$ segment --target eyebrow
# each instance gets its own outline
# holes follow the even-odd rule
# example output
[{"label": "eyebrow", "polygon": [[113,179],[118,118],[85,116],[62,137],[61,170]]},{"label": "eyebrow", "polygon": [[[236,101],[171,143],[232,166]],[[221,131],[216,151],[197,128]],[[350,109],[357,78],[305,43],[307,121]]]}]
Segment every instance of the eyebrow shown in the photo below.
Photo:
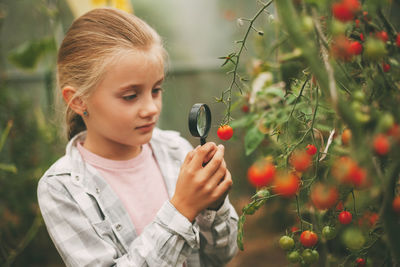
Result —
[{"label": "eyebrow", "polygon": [[[131,85],[124,86],[120,88],[121,91],[125,91],[136,90],[142,88],[143,88],[143,84],[129,84]],[[160,78],[156,83],[154,83],[153,87],[160,84],[164,81],[165,77],[166,76],[162,76],[161,80]]]}]

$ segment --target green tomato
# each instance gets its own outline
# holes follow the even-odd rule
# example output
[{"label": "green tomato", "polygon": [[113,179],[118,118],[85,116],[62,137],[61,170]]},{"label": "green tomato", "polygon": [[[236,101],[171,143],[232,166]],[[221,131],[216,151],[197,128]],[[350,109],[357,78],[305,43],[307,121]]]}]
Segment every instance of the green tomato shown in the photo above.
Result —
[{"label": "green tomato", "polygon": [[371,117],[367,114],[357,111],[356,110],[355,115],[356,120],[360,122],[361,123],[365,123],[369,122],[370,118]]},{"label": "green tomato", "polygon": [[294,242],[293,238],[290,237],[285,235],[280,238],[279,243],[280,247],[285,250],[289,250],[293,248],[295,243]]},{"label": "green tomato", "polygon": [[347,28],[347,24],[345,23],[343,23],[337,20],[333,20],[331,23],[331,24],[330,28],[333,35],[336,36],[345,34]]},{"label": "green tomato", "polygon": [[300,258],[300,255],[298,251],[291,251],[293,252],[289,252],[286,256],[289,262],[294,263],[299,262]]},{"label": "green tomato", "polygon": [[323,237],[327,240],[331,240],[335,238],[337,233],[337,231],[335,227],[329,226],[325,226],[322,231],[322,233]]},{"label": "green tomato", "polygon": [[313,30],[314,26],[312,18],[309,16],[303,16],[302,19],[302,25],[301,25],[303,30],[305,33],[309,33]]},{"label": "green tomato", "polygon": [[319,260],[319,255],[318,251],[314,249],[313,251],[312,249],[312,255],[314,259],[314,263],[315,262]]},{"label": "green tomato", "polygon": [[360,102],[363,102],[365,99],[365,95],[363,91],[359,90],[355,91],[352,95],[355,101],[356,100]]},{"label": "green tomato", "polygon": [[395,120],[394,119],[393,115],[389,113],[384,113],[380,118],[378,124],[378,131],[385,132],[390,129],[393,125]]},{"label": "green tomato", "polygon": [[345,246],[351,250],[356,251],[360,249],[364,246],[366,240],[361,230],[357,228],[353,227],[349,228],[348,228],[343,232],[342,236],[342,240]]},{"label": "green tomato", "polygon": [[302,256],[301,254],[303,260],[306,264],[310,264],[315,262],[317,259],[315,255],[315,253],[314,255],[311,249],[305,249],[304,251],[303,249]]},{"label": "green tomato", "polygon": [[374,38],[370,38],[365,42],[364,51],[364,56],[368,59],[372,61],[375,61],[382,60],[382,59],[387,53],[387,51],[384,43],[380,40]]}]

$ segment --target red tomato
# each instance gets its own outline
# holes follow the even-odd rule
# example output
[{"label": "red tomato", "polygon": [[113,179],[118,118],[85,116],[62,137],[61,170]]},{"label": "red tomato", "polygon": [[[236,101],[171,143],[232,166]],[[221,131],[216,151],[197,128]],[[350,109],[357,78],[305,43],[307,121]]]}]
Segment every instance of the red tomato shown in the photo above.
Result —
[{"label": "red tomato", "polygon": [[363,215],[363,216],[358,219],[358,225],[364,227],[370,228],[374,227],[377,222],[379,219],[379,215],[375,212],[366,211]]},{"label": "red tomato", "polygon": [[229,140],[233,135],[233,130],[231,126],[227,125],[223,125],[218,128],[217,133],[218,137],[222,140]]},{"label": "red tomato", "polygon": [[366,262],[365,259],[361,258],[357,258],[355,262],[357,267],[364,267],[366,266]]},{"label": "red tomato", "polygon": [[373,142],[373,147],[375,151],[377,154],[382,156],[387,154],[388,153],[390,148],[390,144],[388,139],[386,135],[382,134],[379,134],[375,136]]},{"label": "red tomato", "polygon": [[343,202],[341,201],[339,201],[338,204],[337,204],[335,209],[337,210],[335,211],[342,211],[344,208]]},{"label": "red tomato", "polygon": [[353,55],[360,55],[362,53],[363,49],[362,45],[358,41],[354,41],[350,43],[350,50]]},{"label": "red tomato", "polygon": [[350,212],[346,211],[342,211],[341,213],[340,211],[338,218],[340,223],[344,225],[350,224],[352,220],[352,214]]},{"label": "red tomato", "polygon": [[351,184],[356,187],[361,187],[367,185],[367,175],[366,171],[362,168],[358,166],[358,165],[354,160],[347,156],[343,156],[335,160],[332,167],[332,174],[340,183],[345,184]]},{"label": "red tomato", "polygon": [[351,168],[349,172],[349,178],[352,184],[356,187],[361,187],[365,186],[367,182],[366,179],[366,170],[360,167],[357,164]]},{"label": "red tomato", "polygon": [[352,133],[350,129],[345,129],[342,134],[341,136],[342,144],[346,146],[349,144],[352,136]]},{"label": "red tomato", "polygon": [[388,35],[385,31],[381,31],[376,33],[376,37],[386,43],[389,39]]},{"label": "red tomato", "polygon": [[334,58],[335,58],[342,61],[350,61],[354,55],[351,46],[351,41],[343,35],[336,37],[333,41],[331,47],[331,52]]},{"label": "red tomato", "polygon": [[396,38],[396,44],[399,48],[400,46],[400,33],[399,33]]},{"label": "red tomato", "polygon": [[283,196],[284,197],[290,197],[294,196],[297,192],[300,186],[300,180],[298,176],[293,173],[288,173],[286,174],[281,174],[277,176],[274,182],[274,191],[278,194]]},{"label": "red tomato", "polygon": [[385,73],[390,71],[391,67],[390,64],[383,62],[382,64],[382,68]]},{"label": "red tomato", "polygon": [[300,236],[300,241],[303,246],[309,248],[309,247],[313,247],[318,241],[318,238],[317,234],[312,231],[306,230],[305,232],[304,230]]},{"label": "red tomato", "polygon": [[354,14],[353,13],[346,5],[341,2],[337,2],[339,3],[334,3],[332,6],[332,13],[335,18],[343,22],[346,22],[351,20],[354,18]]},{"label": "red tomato", "polygon": [[248,170],[247,175],[249,181],[253,186],[257,187],[261,187],[269,185],[273,180],[275,176],[275,167],[272,163],[266,162],[257,162],[252,165]]},{"label": "red tomato", "polygon": [[351,12],[355,13],[359,11],[361,7],[361,4],[359,0],[342,0],[342,2]]},{"label": "red tomato", "polygon": [[311,165],[312,163],[312,159],[310,155],[307,152],[303,151],[294,151],[291,156],[290,159],[290,164],[297,170],[295,171],[303,172],[307,170]]},{"label": "red tomato", "polygon": [[306,147],[307,151],[306,149],[307,154],[309,154],[311,156],[315,155],[317,153],[317,149],[314,145],[310,144],[309,143]]},{"label": "red tomato", "polygon": [[361,32],[360,36],[359,36],[361,41],[364,41],[364,36]]},{"label": "red tomato", "polygon": [[338,191],[335,187],[331,187],[321,183],[317,183],[312,187],[310,196],[313,203],[316,208],[322,210],[331,208],[331,207],[337,203],[339,195]]},{"label": "red tomato", "polygon": [[400,196],[396,196],[393,200],[392,205],[393,210],[397,213],[400,214]]},{"label": "red tomato", "polygon": [[396,123],[395,122],[389,130],[388,130],[387,134],[393,138],[395,140],[400,143],[400,125]]},{"label": "red tomato", "polygon": [[250,109],[248,105],[246,104],[244,104],[241,108],[241,109],[244,113],[248,113]]},{"label": "red tomato", "polygon": [[291,226],[291,232],[293,233],[297,233],[295,232],[299,231],[299,228],[295,226],[293,226],[292,228]]}]

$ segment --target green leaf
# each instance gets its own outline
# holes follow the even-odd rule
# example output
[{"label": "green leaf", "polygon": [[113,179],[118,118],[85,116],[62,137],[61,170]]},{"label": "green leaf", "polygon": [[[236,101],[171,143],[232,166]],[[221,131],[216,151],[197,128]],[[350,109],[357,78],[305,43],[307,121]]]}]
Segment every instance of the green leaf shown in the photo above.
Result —
[{"label": "green leaf", "polygon": [[254,126],[246,133],[245,138],[245,152],[246,156],[250,155],[259,145],[263,140],[264,138],[264,134],[259,131],[257,126]]},{"label": "green leaf", "polygon": [[56,44],[54,38],[43,38],[45,39],[27,42],[26,42],[21,45],[11,52],[9,56],[9,60],[15,65],[23,69],[33,69],[37,64],[40,58],[47,52],[51,52],[56,51]]},{"label": "green leaf", "polygon": [[17,169],[15,165],[13,164],[8,164],[0,163],[0,170],[8,171],[9,172],[13,173],[17,173]]}]

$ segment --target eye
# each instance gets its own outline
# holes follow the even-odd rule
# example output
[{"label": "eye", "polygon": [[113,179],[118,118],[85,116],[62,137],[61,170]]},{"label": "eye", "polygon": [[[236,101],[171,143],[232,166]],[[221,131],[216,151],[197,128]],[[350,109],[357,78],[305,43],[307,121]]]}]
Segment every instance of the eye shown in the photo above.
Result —
[{"label": "eye", "polygon": [[132,95],[128,95],[121,97],[125,100],[128,101],[132,100],[138,96],[135,94],[130,94]]},{"label": "eye", "polygon": [[152,94],[156,95],[160,94],[163,90],[162,88],[155,88],[152,90]]}]

